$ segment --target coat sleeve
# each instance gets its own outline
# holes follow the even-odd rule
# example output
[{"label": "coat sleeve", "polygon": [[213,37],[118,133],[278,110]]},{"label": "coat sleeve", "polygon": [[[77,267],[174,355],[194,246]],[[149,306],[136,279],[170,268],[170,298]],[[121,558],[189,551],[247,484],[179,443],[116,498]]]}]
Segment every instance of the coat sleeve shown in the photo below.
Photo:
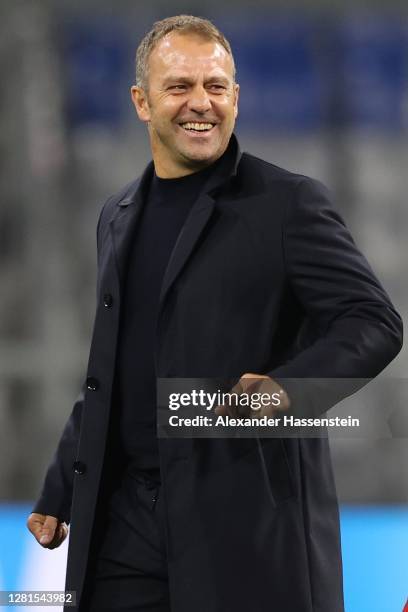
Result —
[{"label": "coat sleeve", "polygon": [[75,403],[71,414],[64,428],[58,445],[47,471],[41,493],[32,511],[46,515],[54,516],[68,524],[70,521],[70,514],[72,498],[74,473],[73,469],[79,438],[80,425],[84,398],[85,385],[84,385]]},{"label": "coat sleeve", "polygon": [[399,352],[402,345],[402,322],[385,291],[365,258],[357,248],[342,218],[332,204],[326,188],[318,181],[304,177],[298,183],[288,207],[283,235],[284,257],[288,282],[307,319],[318,332],[312,343],[295,353],[290,359],[266,374],[280,382],[287,391],[291,401],[291,410],[294,414],[313,415],[319,414],[358,389],[380,373]]},{"label": "coat sleeve", "polygon": [[[31,512],[54,516],[69,524],[72,500],[74,474],[73,467],[77,454],[86,385],[85,381],[80,393],[75,402],[70,416],[64,427],[62,434],[47,471],[40,495]],[[99,255],[99,238],[102,215],[110,199],[103,206],[97,225],[97,242]],[[97,293],[99,293],[99,276],[98,274],[97,287]]]}]

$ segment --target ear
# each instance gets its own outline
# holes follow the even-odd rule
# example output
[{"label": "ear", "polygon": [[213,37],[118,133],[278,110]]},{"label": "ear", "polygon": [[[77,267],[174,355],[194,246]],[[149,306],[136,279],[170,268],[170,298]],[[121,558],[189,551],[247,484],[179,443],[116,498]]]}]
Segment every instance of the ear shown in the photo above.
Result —
[{"label": "ear", "polygon": [[138,116],[141,121],[146,122],[150,122],[150,112],[147,95],[144,89],[135,85],[131,87],[131,98],[136,110]]},{"label": "ear", "polygon": [[240,87],[239,84],[235,84],[234,87],[234,94],[235,98],[234,103],[234,113],[235,119],[238,115],[238,103]]}]

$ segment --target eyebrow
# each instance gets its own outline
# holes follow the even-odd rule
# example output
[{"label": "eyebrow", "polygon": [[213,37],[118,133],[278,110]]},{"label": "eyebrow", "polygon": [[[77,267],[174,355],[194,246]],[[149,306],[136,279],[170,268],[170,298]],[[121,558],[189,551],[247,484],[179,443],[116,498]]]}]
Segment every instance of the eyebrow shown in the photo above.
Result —
[{"label": "eyebrow", "polygon": [[[164,79],[163,84],[164,86],[173,82],[190,84],[194,82],[192,80],[190,77],[179,75],[181,76],[177,76],[173,75],[175,76],[170,76]],[[230,81],[226,77],[220,76],[213,76],[205,80],[205,84],[220,83],[225,85],[229,85]]]}]

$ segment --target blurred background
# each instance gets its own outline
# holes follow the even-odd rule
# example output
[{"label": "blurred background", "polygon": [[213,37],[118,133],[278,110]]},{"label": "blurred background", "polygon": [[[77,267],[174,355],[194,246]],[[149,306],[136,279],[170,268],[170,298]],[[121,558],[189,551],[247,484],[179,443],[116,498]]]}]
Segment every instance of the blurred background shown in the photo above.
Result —
[{"label": "blurred background", "polygon": [[[2,288],[0,304],[0,589],[37,588],[63,589],[66,545],[56,551],[43,551],[26,532],[25,521],[40,488],[44,474],[85,374],[95,305],[96,223],[101,206],[108,196],[140,174],[150,156],[147,134],[130,104],[129,89],[134,80],[134,55],[141,38],[155,20],[186,12],[212,19],[232,43],[241,91],[236,133],[243,149],[278,165],[322,180],[329,188],[354,237],[404,318],[408,310],[407,255],[408,213],[408,11],[404,2],[318,2],[256,2],[174,1],[142,3],[128,0],[68,1],[2,0],[0,6],[0,273]],[[376,439],[333,439],[333,458],[341,508],[347,612],[402,610],[408,593],[407,428],[408,422],[406,377],[408,354],[405,348],[383,374],[390,382],[378,403],[392,409],[392,428]]]}]

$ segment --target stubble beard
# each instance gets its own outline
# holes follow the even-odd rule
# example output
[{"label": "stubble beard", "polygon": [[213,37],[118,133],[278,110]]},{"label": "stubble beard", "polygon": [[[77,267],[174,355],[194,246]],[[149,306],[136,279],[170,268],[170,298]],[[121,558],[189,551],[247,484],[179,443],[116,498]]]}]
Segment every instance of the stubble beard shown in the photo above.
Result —
[{"label": "stubble beard", "polygon": [[189,147],[187,142],[185,146],[178,140],[176,134],[167,137],[159,130],[158,130],[150,124],[150,134],[152,142],[152,149],[154,148],[153,141],[156,140],[160,148],[167,151],[171,154],[176,155],[182,165],[189,169],[194,169],[198,170],[207,166],[214,162],[220,156],[216,156],[216,151],[212,151],[208,152],[207,145],[204,145],[205,150],[200,151],[200,145],[193,146]]}]

